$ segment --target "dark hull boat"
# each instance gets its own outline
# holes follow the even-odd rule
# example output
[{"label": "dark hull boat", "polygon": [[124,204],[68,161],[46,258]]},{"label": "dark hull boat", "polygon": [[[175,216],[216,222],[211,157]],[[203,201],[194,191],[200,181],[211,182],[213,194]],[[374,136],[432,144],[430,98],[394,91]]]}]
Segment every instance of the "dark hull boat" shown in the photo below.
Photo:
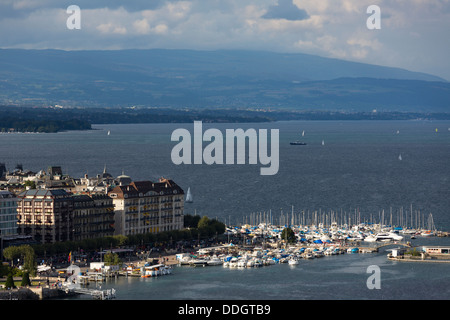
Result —
[{"label": "dark hull boat", "polygon": [[290,142],[290,145],[307,145],[307,143],[299,141],[293,141],[295,142]]}]

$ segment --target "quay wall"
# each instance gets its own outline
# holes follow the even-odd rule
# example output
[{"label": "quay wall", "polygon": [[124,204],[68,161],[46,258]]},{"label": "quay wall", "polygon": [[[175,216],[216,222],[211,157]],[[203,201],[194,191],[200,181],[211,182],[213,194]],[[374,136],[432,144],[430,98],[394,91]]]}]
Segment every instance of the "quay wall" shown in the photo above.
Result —
[{"label": "quay wall", "polygon": [[14,289],[6,290],[0,290],[0,300],[40,300],[56,298],[62,297],[66,295],[65,292],[56,288],[42,287],[30,287]]}]

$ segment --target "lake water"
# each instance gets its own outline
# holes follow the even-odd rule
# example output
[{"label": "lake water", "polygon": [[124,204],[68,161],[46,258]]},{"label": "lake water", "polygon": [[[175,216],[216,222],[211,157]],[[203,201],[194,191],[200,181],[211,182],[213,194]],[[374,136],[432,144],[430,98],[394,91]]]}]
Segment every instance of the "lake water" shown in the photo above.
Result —
[{"label": "lake water", "polygon": [[[38,171],[52,165],[62,167],[64,173],[79,177],[85,174],[94,175],[102,173],[104,166],[113,177],[124,173],[134,180],[155,180],[161,177],[171,178],[185,190],[190,186],[195,202],[185,205],[185,213],[205,215],[232,224],[247,222],[259,215],[267,216],[269,212],[274,220],[294,215],[298,220],[309,212],[338,213],[338,219],[356,218],[355,209],[363,221],[379,221],[381,216],[395,224],[400,218],[401,207],[408,225],[425,224],[431,212],[437,229],[450,231],[450,121],[293,121],[257,124],[203,124],[203,129],[216,128],[222,131],[235,128],[280,129],[279,172],[272,176],[260,176],[261,165],[174,165],[171,160],[171,150],[177,144],[170,139],[172,131],[180,127],[193,131],[193,124],[94,125],[96,130],[50,134],[0,134],[0,159],[11,171],[19,162],[27,169]],[[201,268],[175,268],[173,275],[156,279],[119,278],[116,282],[104,284],[116,288],[118,299],[378,299],[449,299],[449,264],[398,263],[387,261],[385,251],[376,254],[331,256],[302,262],[299,266],[279,265],[253,270],[229,270],[221,267]],[[366,284],[369,265],[377,265],[381,267],[382,285],[381,290],[368,290]],[[290,146],[289,141],[304,140],[307,146]],[[449,238],[436,239],[440,244],[450,245]],[[408,213],[412,206],[413,214]]]}]

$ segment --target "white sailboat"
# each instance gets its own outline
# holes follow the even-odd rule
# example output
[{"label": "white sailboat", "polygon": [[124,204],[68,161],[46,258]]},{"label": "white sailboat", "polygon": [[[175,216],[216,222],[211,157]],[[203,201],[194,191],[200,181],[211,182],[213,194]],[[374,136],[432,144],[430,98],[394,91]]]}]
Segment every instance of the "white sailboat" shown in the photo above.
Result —
[{"label": "white sailboat", "polygon": [[323,139],[322,141],[322,145],[325,145],[325,143]]},{"label": "white sailboat", "polygon": [[401,162],[402,158],[401,153],[398,158]]},{"label": "white sailboat", "polygon": [[112,132],[108,130],[107,135],[109,136],[111,133]]},{"label": "white sailboat", "polygon": [[189,186],[187,193],[185,202],[190,203],[194,202],[193,201],[193,199],[190,189],[190,188]]},{"label": "white sailboat", "polygon": [[302,137],[304,137],[305,133],[304,129],[302,132]]}]

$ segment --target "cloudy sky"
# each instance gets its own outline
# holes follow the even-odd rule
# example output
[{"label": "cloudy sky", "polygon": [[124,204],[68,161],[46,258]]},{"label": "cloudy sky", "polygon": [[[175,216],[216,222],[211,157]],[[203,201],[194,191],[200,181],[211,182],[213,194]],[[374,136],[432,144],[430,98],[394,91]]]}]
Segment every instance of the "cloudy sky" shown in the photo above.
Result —
[{"label": "cloudy sky", "polygon": [[[282,52],[300,52],[341,59],[388,66],[394,66],[437,75],[450,81],[450,64],[448,60],[450,49],[450,0],[133,0],[0,0],[0,48],[13,48],[40,49],[49,48],[69,50],[94,49],[168,48],[205,50],[228,49],[263,50]],[[365,24],[370,15],[366,9],[371,5],[378,5],[381,11],[381,29],[369,30]],[[77,5],[81,10],[81,29],[68,29],[66,23],[71,16],[66,9],[71,5]]]}]

